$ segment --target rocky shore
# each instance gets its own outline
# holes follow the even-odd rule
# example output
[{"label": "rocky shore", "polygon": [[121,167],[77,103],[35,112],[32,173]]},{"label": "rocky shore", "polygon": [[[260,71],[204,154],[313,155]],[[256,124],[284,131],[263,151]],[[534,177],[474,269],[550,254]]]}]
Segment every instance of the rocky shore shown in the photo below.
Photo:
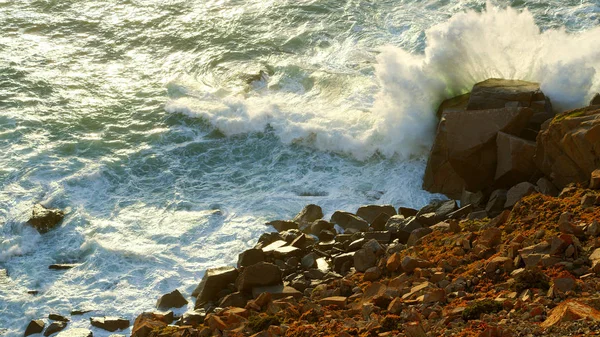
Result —
[{"label": "rocky shore", "polygon": [[[192,294],[182,294],[176,290],[159,298],[155,309],[141,314],[133,321],[132,337],[180,336],[410,336],[479,336],[484,337],[594,335],[600,327],[600,96],[596,96],[590,106],[554,115],[551,102],[535,83],[492,79],[476,84],[471,93],[445,101],[438,111],[440,121],[429,159],[423,185],[426,190],[446,194],[451,200],[436,200],[418,210],[395,205],[367,205],[351,212],[337,211],[327,220],[318,205],[308,205],[292,219],[271,221],[268,225],[276,231],[263,234],[254,247],[241,253],[236,266],[208,269]],[[92,336],[88,329],[68,329],[68,319],[55,314],[46,330],[43,320],[32,321],[24,335],[44,332],[45,337],[58,332],[60,337]],[[41,231],[49,231],[65,214],[38,205],[29,223]],[[114,317],[92,317],[89,324],[110,332],[131,327],[129,319]],[[194,310],[177,317],[169,310],[184,306],[194,300]]]}]

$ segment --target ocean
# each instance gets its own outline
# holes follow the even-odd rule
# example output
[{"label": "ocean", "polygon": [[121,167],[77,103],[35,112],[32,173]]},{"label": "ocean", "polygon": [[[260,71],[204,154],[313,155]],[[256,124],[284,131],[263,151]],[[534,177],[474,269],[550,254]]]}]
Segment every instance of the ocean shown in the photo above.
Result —
[{"label": "ocean", "polygon": [[[87,327],[91,316],[121,316],[133,321],[140,312],[153,310],[159,296],[177,288],[188,297],[207,268],[235,264],[239,253],[254,245],[261,233],[272,230],[264,222],[291,218],[308,203],[320,204],[327,219],[336,209],[353,212],[363,204],[390,204],[417,208],[440,196],[421,190],[422,178],[436,126],[435,111],[442,100],[468,91],[474,83],[493,77],[538,81],[557,111],[585,105],[600,87],[600,1],[519,0],[487,2],[476,0],[122,0],[0,0],[0,269],[7,269],[8,278],[0,281],[0,335],[20,337],[29,321],[55,313],[66,315],[73,310],[92,310],[84,315],[71,317],[70,327]],[[59,227],[41,236],[26,224],[35,203],[65,209],[68,215]],[[52,263],[80,263],[78,267],[64,271],[48,270]],[[92,328],[95,336],[109,336],[108,332]]]}]

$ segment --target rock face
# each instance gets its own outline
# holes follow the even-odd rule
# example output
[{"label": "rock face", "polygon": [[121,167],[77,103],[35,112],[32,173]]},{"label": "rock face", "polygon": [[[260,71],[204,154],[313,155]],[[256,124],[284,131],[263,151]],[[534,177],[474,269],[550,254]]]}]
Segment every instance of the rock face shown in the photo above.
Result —
[{"label": "rock face", "polygon": [[27,223],[33,227],[41,233],[46,233],[52,229],[63,219],[65,215],[63,211],[59,209],[50,209],[40,204],[36,204],[33,208],[31,217]]},{"label": "rock face", "polygon": [[558,188],[563,188],[570,183],[587,183],[592,172],[600,167],[600,108],[596,106],[564,112],[559,115],[541,131],[537,139],[537,146],[535,160],[537,166]]},{"label": "rock face", "polygon": [[157,301],[157,309],[164,310],[172,308],[179,308],[189,303],[177,289],[172,292],[164,295]]},{"label": "rock face", "polygon": [[[551,106],[544,94],[540,92],[538,84],[529,82],[491,79],[475,85],[465,108],[448,108],[443,111],[425,173],[423,188],[431,192],[442,193],[454,199],[460,199],[464,190],[475,192],[493,187],[496,178],[507,181],[503,184],[517,183],[525,176],[531,175],[533,166],[530,159],[524,162],[518,161],[531,153],[531,145],[521,138],[534,139],[542,122],[552,117]],[[497,139],[500,132],[503,134]]]},{"label": "rock face", "polygon": [[208,269],[201,281],[191,295],[197,297],[197,303],[200,303],[208,301],[215,300],[219,292],[227,287],[227,284],[234,283],[238,276],[238,270],[232,267],[223,267],[219,268]]}]

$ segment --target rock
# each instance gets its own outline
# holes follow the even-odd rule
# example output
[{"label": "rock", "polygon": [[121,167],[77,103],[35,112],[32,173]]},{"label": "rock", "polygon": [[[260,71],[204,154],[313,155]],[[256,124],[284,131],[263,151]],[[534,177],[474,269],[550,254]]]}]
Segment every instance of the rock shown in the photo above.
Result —
[{"label": "rock", "polygon": [[281,240],[281,235],[278,233],[263,233],[259,238],[257,243],[254,248],[257,249],[261,249],[267,246],[276,241]]},{"label": "rock", "polygon": [[413,216],[416,216],[418,212],[419,211],[411,208],[403,207],[399,207],[398,211],[398,215],[400,215],[406,218]]},{"label": "rock", "polygon": [[262,250],[264,253],[268,254],[272,253],[275,249],[288,245],[288,242],[284,240],[277,240],[264,247]]},{"label": "rock", "polygon": [[600,312],[597,310],[589,306],[574,300],[568,300],[559,304],[558,306],[551,310],[546,320],[539,325],[543,328],[548,328],[563,323],[571,322],[582,319],[585,319],[589,321],[600,321]]},{"label": "rock", "polygon": [[426,337],[428,336],[420,322],[411,322],[404,325],[404,332],[406,336],[407,337]]},{"label": "rock", "polygon": [[470,98],[470,93],[469,93],[447,99],[442,102],[437,111],[437,118],[440,119],[444,113],[450,113],[456,111],[461,111],[465,110]]},{"label": "rock", "polygon": [[156,307],[161,310],[166,310],[172,308],[179,308],[186,305],[188,302],[179,291],[176,289],[170,293],[161,296],[157,302]]},{"label": "rock", "polygon": [[269,293],[274,301],[275,300],[285,298],[291,296],[295,298],[295,299],[299,299],[303,297],[302,293],[290,286],[285,286],[281,284],[276,285],[259,287],[254,287],[252,290],[252,294],[254,298],[258,298],[261,294],[265,293]]},{"label": "rock", "polygon": [[354,264],[356,271],[360,272],[364,272],[370,268],[375,266],[377,262],[376,254],[370,249],[359,249],[353,256],[354,260]]},{"label": "rock", "polygon": [[523,182],[514,186],[509,190],[507,194],[507,198],[504,207],[506,208],[510,208],[514,206],[518,201],[524,197],[532,194],[537,192],[536,186],[528,182]]},{"label": "rock", "polygon": [[[197,310],[193,310],[195,311],[188,311],[183,314],[180,320],[182,326],[183,325],[195,325],[202,324],[204,321],[206,317],[206,313],[203,311]],[[220,306],[224,308],[228,306],[222,306],[223,305]],[[245,302],[244,305],[245,307]]]},{"label": "rock", "polygon": [[45,326],[45,324],[43,320],[32,320],[28,325],[25,330],[24,335],[25,337],[33,334],[40,333],[42,332]]},{"label": "rock", "polygon": [[52,313],[53,314],[49,314],[48,318],[51,320],[65,322],[69,322],[69,319],[63,316],[58,314]]},{"label": "rock", "polygon": [[501,230],[495,227],[493,227],[483,231],[479,239],[478,238],[478,243],[482,244],[487,247],[490,248],[494,248],[499,244],[501,243],[502,234]]},{"label": "rock", "polygon": [[153,330],[165,327],[173,321],[173,313],[171,312],[166,315],[156,313],[148,312],[144,312],[137,317],[133,325],[131,337],[148,337]]},{"label": "rock", "polygon": [[481,211],[476,211],[469,213],[469,215],[467,217],[468,220],[475,220],[484,219],[488,217],[488,212],[485,210],[479,210]]},{"label": "rock", "polygon": [[545,177],[541,177],[536,183],[538,191],[543,194],[554,197],[558,196],[559,192],[555,185],[547,179]]},{"label": "rock", "polygon": [[592,99],[590,102],[590,106],[596,105],[600,105],[600,93],[597,93]]},{"label": "rock", "polygon": [[52,229],[64,218],[65,214],[62,210],[58,209],[50,209],[40,204],[36,204],[33,208],[31,217],[27,223],[36,229],[40,233],[45,233]]},{"label": "rock", "polygon": [[507,190],[500,189],[492,192],[489,199],[485,209],[488,214],[492,216],[495,216],[501,213],[504,209],[507,199]]},{"label": "rock", "polygon": [[575,288],[576,284],[575,280],[574,278],[566,277],[562,277],[558,278],[554,278],[552,282],[554,287],[558,290],[564,293],[568,292],[566,291],[571,291]]},{"label": "rock", "polygon": [[334,224],[333,224],[328,221],[321,219],[314,221],[311,225],[311,234],[317,236],[324,230],[333,230],[334,228]]},{"label": "rock", "polygon": [[298,229],[299,227],[297,222],[291,221],[280,220],[276,220],[267,223],[268,226],[272,226],[274,228],[279,232],[288,231],[286,230],[294,229]]},{"label": "rock", "polygon": [[287,246],[283,247],[279,247],[273,250],[272,253],[273,257],[278,258],[276,259],[286,260],[291,257],[298,257],[302,255],[302,250],[296,247],[290,246]]},{"label": "rock", "polygon": [[501,273],[508,273],[512,272],[514,268],[512,259],[507,257],[495,257],[486,264],[485,270],[488,275],[494,275],[497,270],[500,270]]},{"label": "rock", "polygon": [[53,334],[61,331],[65,329],[67,325],[67,323],[66,322],[58,321],[56,322],[54,322],[49,325],[44,332],[44,336],[49,336]]},{"label": "rock", "polygon": [[372,232],[366,232],[364,236],[365,240],[369,241],[370,240],[375,240],[380,243],[384,244],[388,244],[391,240],[391,233],[388,231],[374,231]]},{"label": "rock", "polygon": [[[551,112],[551,106],[546,105],[546,98],[540,89],[539,83],[529,82],[518,80],[509,80],[492,78],[475,84],[471,92],[469,100],[466,107],[467,110],[476,110],[495,109],[513,106],[513,103],[519,103],[515,106],[526,107],[530,107],[538,111],[547,111]],[[541,106],[534,104],[536,102],[542,102]]]},{"label": "rock", "polygon": [[592,189],[600,189],[600,169],[596,169],[591,173],[590,184],[589,188]]},{"label": "rock", "polygon": [[472,204],[468,204],[452,212],[447,215],[447,219],[457,219],[457,220],[461,219],[465,217],[472,212],[474,208]]},{"label": "rock", "polygon": [[598,168],[600,164],[600,109],[596,106],[568,111],[557,115],[540,133],[537,140],[535,160],[537,166],[546,176],[551,178],[554,184],[561,189],[572,183],[587,183],[592,172]]},{"label": "rock", "polygon": [[318,257],[315,253],[311,252],[303,257],[301,260],[301,264],[304,269],[308,269],[312,268],[316,266],[316,261]]},{"label": "rock", "polygon": [[324,306],[334,306],[341,309],[345,308],[347,302],[347,298],[342,296],[334,296],[325,298],[319,300],[319,303]]},{"label": "rock", "polygon": [[238,259],[237,266],[238,268],[245,267],[261,262],[265,261],[265,256],[264,252],[260,249],[256,249],[252,248],[254,249],[250,249],[243,252],[238,255]]},{"label": "rock", "polygon": [[293,221],[299,224],[303,227],[307,227],[317,220],[321,219],[323,217],[323,213],[321,207],[313,204],[309,204],[303,208],[303,210],[294,217]]},{"label": "rock", "polygon": [[522,139],[518,137],[499,131],[496,139],[497,149],[497,162],[495,178],[495,186],[509,187],[532,178],[535,174],[537,168],[533,159],[536,143]]},{"label": "rock", "polygon": [[80,265],[81,264],[53,264],[49,266],[48,269],[53,270],[66,270],[74,268]]},{"label": "rock", "polygon": [[401,263],[402,269],[403,270],[407,273],[411,273],[417,268],[428,268],[433,266],[434,265],[430,262],[422,259],[409,256],[405,256],[407,257],[404,257]]},{"label": "rock", "polygon": [[402,256],[398,253],[394,253],[387,259],[386,264],[386,269],[391,272],[394,272],[401,268],[402,264]]},{"label": "rock", "polygon": [[235,282],[238,276],[238,270],[233,267],[222,267],[218,268],[212,268],[207,270],[199,284],[192,293],[192,296],[197,297],[196,305],[210,301],[213,301],[217,299],[217,294],[222,290],[227,288],[228,284]]},{"label": "rock", "polygon": [[243,293],[239,292],[235,292],[230,294],[226,296],[220,301],[219,306],[223,308],[228,307],[245,307],[247,302],[250,298]]},{"label": "rock", "polygon": [[382,274],[382,271],[377,267],[371,267],[364,272],[363,279],[365,281],[374,281],[380,278]]},{"label": "rock", "polygon": [[568,212],[565,212],[560,215],[558,222],[558,228],[562,234],[571,234],[580,236],[584,234],[584,233],[583,229],[572,224],[572,220],[573,214],[572,214]]},{"label": "rock", "polygon": [[333,258],[333,270],[339,273],[342,271],[343,266],[348,264],[349,263],[351,267],[354,261],[354,256],[355,252],[348,252],[350,253],[346,253],[338,255]]},{"label": "rock", "polygon": [[337,224],[341,227],[345,229],[349,229],[351,228],[356,229],[361,231],[365,231],[369,228],[369,224],[361,218],[355,215],[348,212],[336,211],[331,218],[331,222]]},{"label": "rock", "polygon": [[433,232],[434,231],[430,228],[420,228],[412,231],[408,239],[407,244],[410,247],[416,245],[417,241],[423,237]]},{"label": "rock", "polygon": [[[93,333],[90,330],[82,328],[74,328],[64,331],[60,332],[56,337],[93,337]],[[145,337],[143,336],[135,336],[138,337]]]},{"label": "rock", "polygon": [[246,267],[238,277],[236,281],[236,284],[238,291],[248,291],[255,287],[274,285],[282,283],[282,277],[281,270],[276,265],[265,262],[259,262],[259,263]]},{"label": "rock", "polygon": [[385,230],[385,225],[391,216],[392,215],[390,215],[386,213],[381,213],[380,215],[375,218],[371,224],[371,228],[375,231],[381,231]]},{"label": "rock", "polygon": [[91,325],[108,331],[113,332],[117,330],[127,329],[130,324],[129,320],[117,317],[108,317],[91,317],[90,320]]},{"label": "rock", "polygon": [[392,216],[397,214],[395,208],[391,205],[365,205],[367,206],[362,206],[357,210],[356,215],[361,218],[368,222],[369,224],[373,224],[375,219],[382,214],[386,214]]},{"label": "rock", "polygon": [[479,191],[492,185],[496,171],[497,153],[496,138],[498,131],[513,135],[518,135],[523,131],[533,114],[533,109],[516,107],[474,111],[461,111],[444,114],[439,124],[435,140],[428,161],[424,178],[423,188],[431,192],[445,194],[453,199],[460,199],[464,188],[470,191]]}]

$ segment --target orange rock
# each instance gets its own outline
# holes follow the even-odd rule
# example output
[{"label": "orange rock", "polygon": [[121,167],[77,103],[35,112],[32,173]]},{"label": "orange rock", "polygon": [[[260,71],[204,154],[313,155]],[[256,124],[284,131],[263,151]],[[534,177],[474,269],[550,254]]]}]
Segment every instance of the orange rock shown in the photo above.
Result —
[{"label": "orange rock", "polygon": [[404,331],[407,337],[427,337],[427,335],[423,327],[420,323],[421,322],[413,322],[406,324],[404,327]]},{"label": "orange rock", "polygon": [[319,302],[321,305],[328,306],[335,306],[339,308],[345,308],[347,300],[347,298],[342,296],[331,296],[333,297],[328,297],[320,300]]},{"label": "orange rock", "polygon": [[145,337],[149,335],[151,331],[157,328],[161,328],[166,326],[172,322],[173,318],[172,314],[170,315],[165,315],[148,312],[145,312],[138,316],[135,321],[132,331],[132,337]]},{"label": "orange rock", "polygon": [[235,307],[233,307],[229,309],[224,311],[221,315],[225,316],[228,315],[236,315],[241,316],[247,318],[249,317],[249,312],[247,309]]},{"label": "orange rock", "polygon": [[394,253],[393,255],[389,257],[386,264],[386,268],[391,272],[397,271],[400,267],[401,266],[402,258],[400,254],[398,253]]},{"label": "orange rock", "polygon": [[541,327],[546,328],[565,322],[569,322],[585,318],[591,320],[600,321],[600,311],[574,300],[568,300],[561,303],[551,311],[548,317],[544,322],[540,324]]},{"label": "orange rock", "polygon": [[227,325],[221,318],[214,314],[210,314],[206,316],[205,320],[205,324],[209,326],[213,331],[216,330],[225,330],[227,327]]}]

